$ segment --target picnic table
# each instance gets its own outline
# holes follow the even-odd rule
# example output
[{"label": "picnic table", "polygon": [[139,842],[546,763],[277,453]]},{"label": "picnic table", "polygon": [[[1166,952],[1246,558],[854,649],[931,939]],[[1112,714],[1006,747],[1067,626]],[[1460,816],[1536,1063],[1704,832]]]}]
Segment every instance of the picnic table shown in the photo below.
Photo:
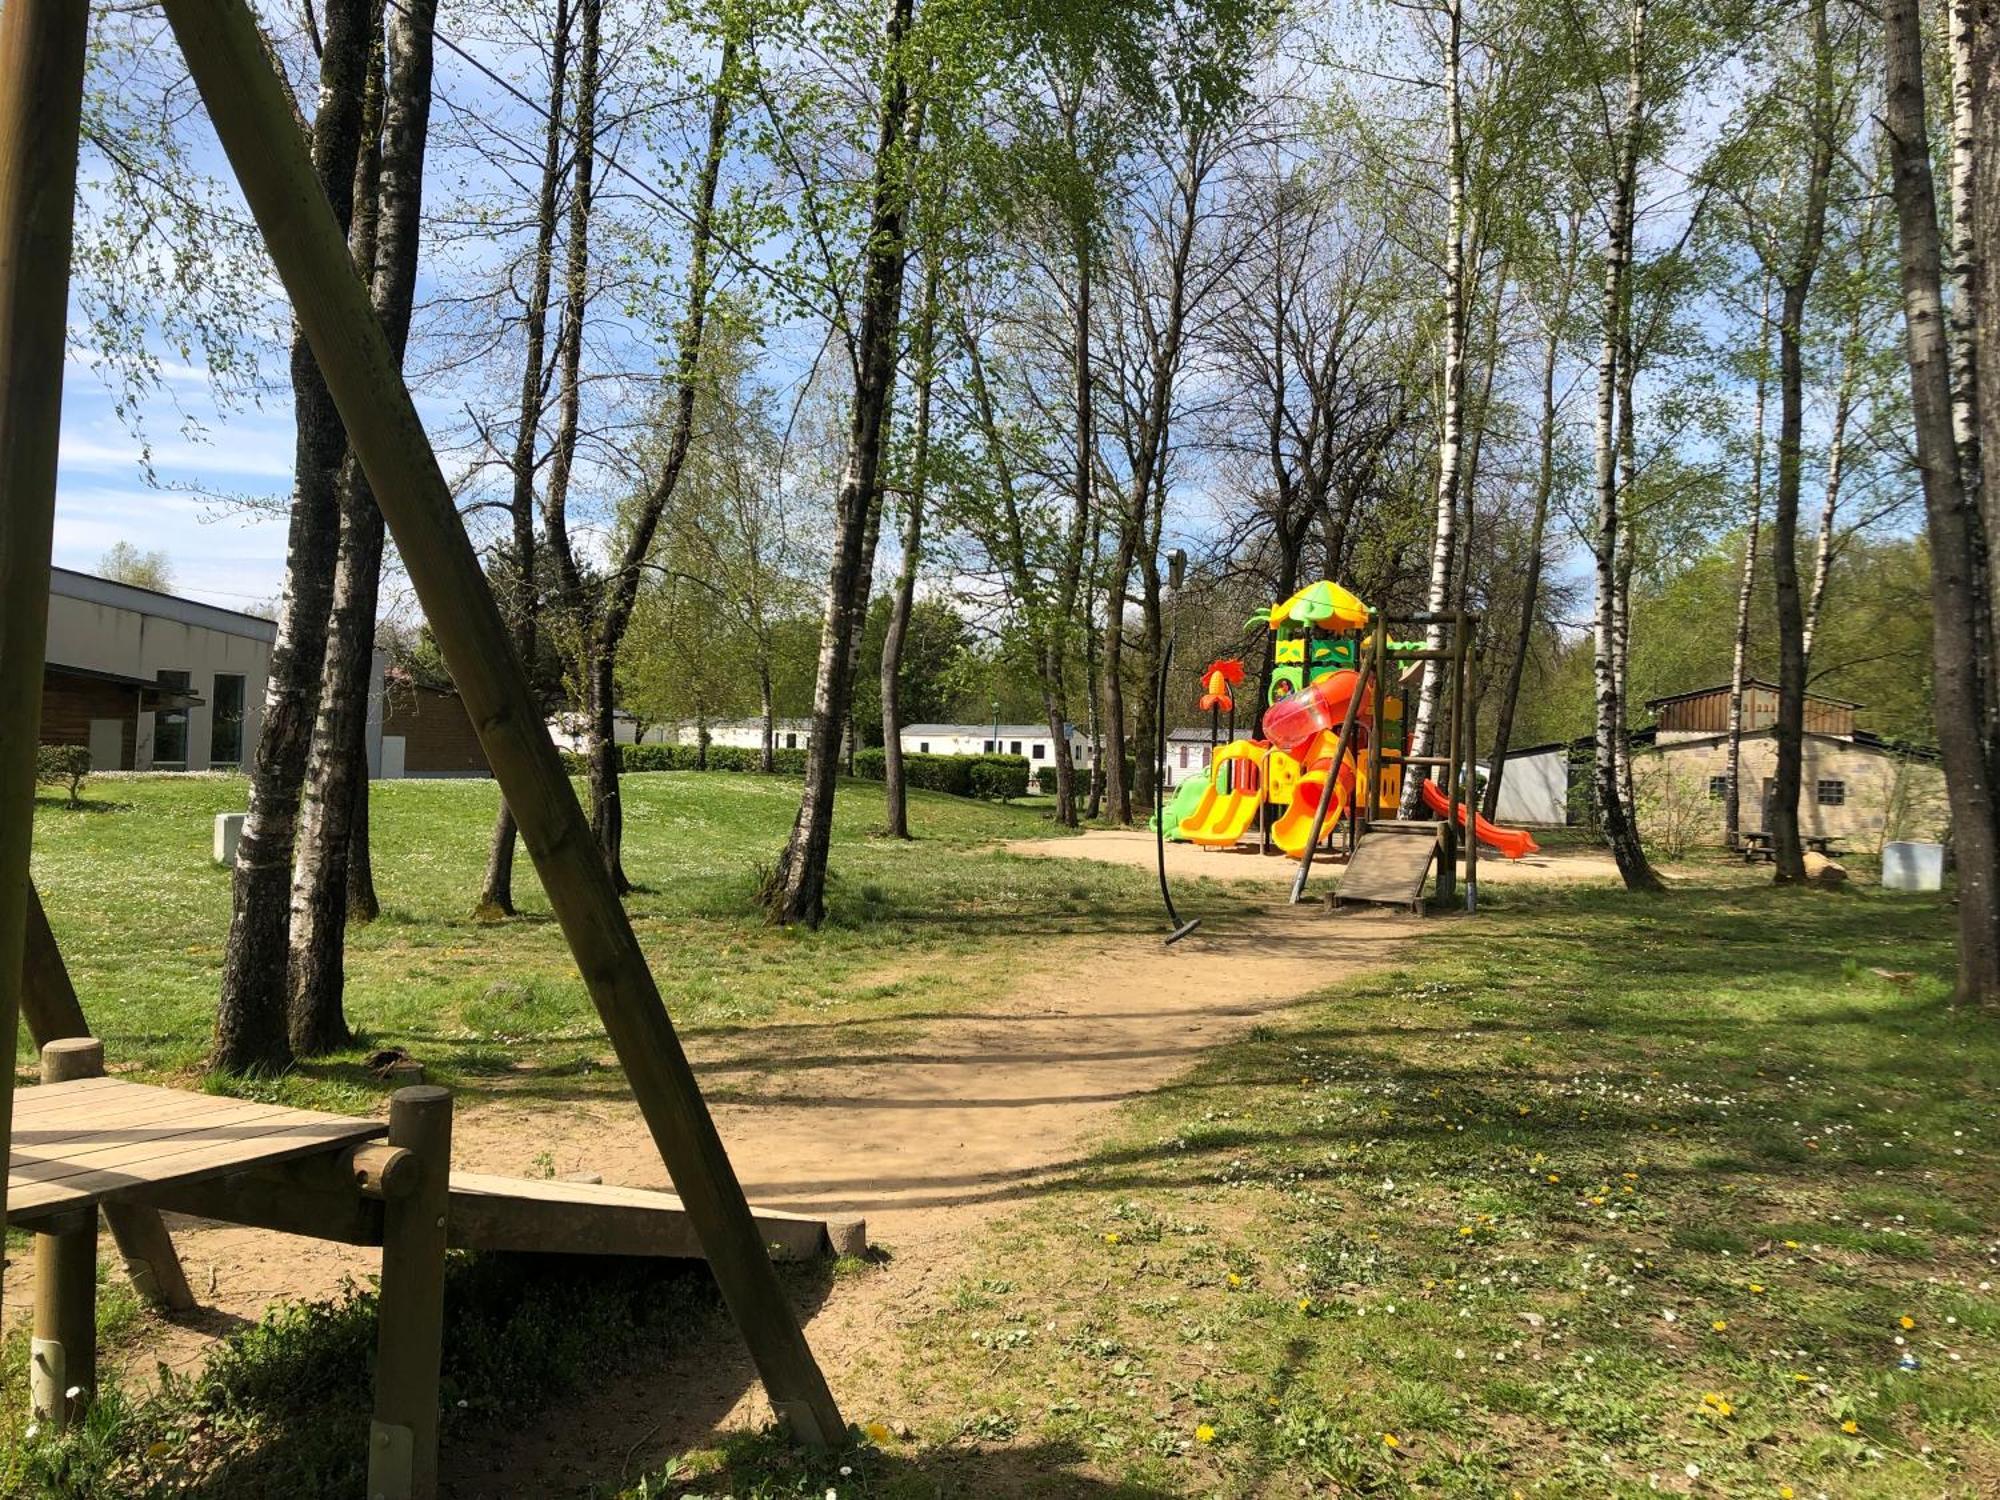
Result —
[{"label": "picnic table", "polygon": [[[1748,863],[1775,861],[1775,845],[1773,835],[1766,831],[1752,830],[1739,833],[1739,851]],[[1806,850],[1819,853],[1831,859],[1838,859],[1843,852],[1839,847],[1839,835],[1801,835],[1801,843]]]}]

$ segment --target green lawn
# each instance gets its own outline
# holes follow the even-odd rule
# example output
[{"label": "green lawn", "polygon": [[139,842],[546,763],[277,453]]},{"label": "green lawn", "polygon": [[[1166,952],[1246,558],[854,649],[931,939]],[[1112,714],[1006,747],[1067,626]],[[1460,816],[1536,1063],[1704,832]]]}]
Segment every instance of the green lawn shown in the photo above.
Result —
[{"label": "green lawn", "polygon": [[[1734,887],[1647,901],[1608,891],[1494,891],[1487,917],[1439,926],[1400,972],[1337,986],[1291,1026],[1260,1030],[1135,1109],[1088,1165],[990,1237],[978,1265],[902,1351],[910,1441],[885,1440],[840,1495],[929,1497],[946,1471],[963,1483],[945,1491],[1141,1497],[1386,1493],[1604,1495],[1976,1496],[2000,1490],[2000,1156],[1994,1136],[2000,1026],[1947,1008],[1948,931],[1934,902],[1859,891],[1825,893]],[[703,1494],[794,1494],[829,1477],[753,1446],[695,1460],[718,1467]],[[945,1460],[978,1442],[991,1459]]]},{"label": "green lawn", "polygon": [[[818,933],[775,929],[762,922],[751,893],[782,844],[798,799],[795,780],[723,773],[651,773],[626,777],[626,869],[638,888],[627,904],[677,1024],[691,1034],[751,1026],[799,1010],[874,1018],[886,1023],[973,1003],[1003,981],[1021,942],[1055,933],[1134,931],[1154,921],[1152,888],[1142,873],[1094,865],[1021,859],[996,851],[997,841],[1056,831],[1036,810],[912,792],[913,844],[873,836],[884,820],[879,784],[844,783],[833,854],[829,921]],[[384,916],[349,935],[347,1012],[362,1044],[278,1082],[247,1086],[303,1104],[366,1110],[383,1094],[360,1061],[377,1046],[407,1047],[438,1080],[472,1095],[558,1077],[566,1088],[617,1087],[599,1024],[525,855],[515,881],[522,917],[496,925],[472,919],[498,793],[489,781],[402,781],[373,786],[374,861]],[[84,811],[47,798],[38,806],[34,871],[87,1014],[116,1064],[137,1065],[144,1076],[187,1077],[199,1070],[208,1045],[229,908],[229,874],[208,858],[213,815],[243,807],[248,790],[240,777],[93,778]]]},{"label": "green lawn", "polygon": [[[2000,1023],[1949,1010],[1950,923],[1937,901],[1861,889],[1776,891],[1720,867],[1715,885],[1645,900],[1603,890],[1490,886],[1478,920],[1438,919],[1394,972],[1340,977],[1337,919],[1328,921],[1328,990],[1119,1116],[1113,1134],[1034,1206],[979,1232],[974,1271],[941,1292],[895,1349],[901,1408],[863,1451],[807,1463],[759,1438],[700,1453],[642,1480],[607,1456],[600,1496],[1097,1496],[1295,1496],[1299,1494],[1973,1496],[2000,1492],[2000,1154],[1994,1138]],[[819,934],[773,931],[748,912],[755,868],[782,840],[794,786],[753,776],[631,777],[628,842],[635,918],[682,1028],[697,1035],[757,1027],[800,1010],[859,1019],[858,1046],[998,991],[1027,943],[1054,931],[1143,940],[1159,923],[1145,873],[1005,856],[994,840],[1049,830],[1034,811],[919,797],[916,846],[878,840],[879,788],[844,788],[832,922]],[[494,793],[481,783],[378,787],[377,857],[387,916],[354,938],[351,1014],[373,1043],[404,1044],[460,1090],[558,1097],[616,1085],[594,1017],[544,912],[493,928],[469,920]],[[113,1395],[84,1439],[0,1446],[0,1492],[57,1496],[343,1494],[365,1424],[366,1301],[288,1312],[226,1346],[203,1376],[131,1404]],[[161,778],[93,782],[94,811],[41,810],[36,870],[91,1015],[118,1057],[165,1076],[191,1074],[205,1045],[227,901],[226,876],[206,863],[209,816],[242,801],[240,781]],[[456,1261],[447,1392],[508,1393],[448,1410],[448,1442],[586,1390],[622,1357],[715,1334],[716,1304],[700,1272],[639,1268],[560,1301],[493,1262]],[[274,1085],[290,1096],[369,1106],[381,1096],[352,1055]],[[18,1337],[0,1396],[0,1430],[21,1431]],[[1210,914],[1274,894],[1216,887],[1188,902]],[[105,1316],[129,1328],[129,1299],[111,1298]]]}]

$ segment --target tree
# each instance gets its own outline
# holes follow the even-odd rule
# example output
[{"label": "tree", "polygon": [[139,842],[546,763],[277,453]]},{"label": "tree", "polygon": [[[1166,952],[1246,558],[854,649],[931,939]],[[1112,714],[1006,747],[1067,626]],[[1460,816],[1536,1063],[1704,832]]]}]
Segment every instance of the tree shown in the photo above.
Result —
[{"label": "tree", "polygon": [[[299,830],[298,866],[293,882],[287,1026],[293,1053],[306,1057],[334,1050],[351,1040],[343,1009],[345,930],[354,905],[353,869],[365,859],[368,797],[367,715],[373,682],[378,594],[385,538],[383,518],[359,465],[350,453],[341,471],[339,537],[321,689]],[[436,0],[405,0],[385,15],[386,82],[371,65],[371,93],[378,101],[379,138],[368,138],[356,177],[357,225],[357,259],[370,270],[371,302],[399,359],[407,342],[417,281],[424,169],[429,129]],[[360,914],[373,917],[371,881]]]},{"label": "tree", "polygon": [[833,534],[803,793],[791,832],[762,895],[774,921],[817,926],[824,916],[827,853],[830,846],[839,749],[848,726],[858,641],[870,590],[874,538],[880,517],[882,466],[896,370],[904,277],[909,251],[906,220],[917,141],[913,115],[910,43],[915,16],[915,0],[889,0],[881,50],[880,91],[867,232],[862,248],[858,327],[850,350],[853,393],[849,408],[846,456],[833,513]]},{"label": "tree", "polygon": [[100,575],[114,581],[163,593],[171,592],[174,579],[173,567],[167,552],[157,549],[141,550],[128,541],[120,540],[106,550],[98,562],[97,570]]},{"label": "tree", "polygon": [[896,838],[909,839],[901,732],[903,721],[900,690],[905,648],[914,605],[931,463],[932,401],[936,377],[940,266],[936,248],[926,259],[922,308],[912,350],[916,366],[914,435],[903,499],[905,514],[900,536],[900,560],[891,608],[879,657],[880,720],[884,760],[884,793],[887,833]]},{"label": "tree", "polygon": [[[232,904],[210,1064],[222,1072],[277,1071],[292,1062],[286,1019],[290,891],[299,801],[319,694],[331,605],[339,531],[339,477],[346,435],[303,334],[293,330],[291,368],[296,423],[295,486],[288,533],[285,584],[270,660],[261,728],[252,765],[249,805],[232,875]],[[313,165],[343,233],[351,226],[374,13],[367,0],[328,0],[322,28],[319,103],[309,134]]]},{"label": "tree", "polygon": [[[1942,259],[1926,112],[1922,27],[1916,0],[1885,0],[1882,11],[1885,69],[1883,125],[1892,167],[1917,468],[1921,474],[1931,558],[1936,725],[1949,796],[1957,874],[1958,996],[1962,1003],[2000,1006],[2000,732],[1996,732],[1994,629],[1985,529],[1953,421],[1953,386],[1942,287]],[[2000,357],[1988,268],[1982,255],[1972,320],[1984,352]],[[1991,110],[1974,127],[1980,153],[1979,185],[1989,185],[2000,162]],[[1982,251],[2000,243],[1992,193],[1972,202]],[[1975,435],[1982,441],[2000,441],[2000,414],[1984,403]],[[1975,38],[1990,59],[1994,40],[1989,28]]]}]

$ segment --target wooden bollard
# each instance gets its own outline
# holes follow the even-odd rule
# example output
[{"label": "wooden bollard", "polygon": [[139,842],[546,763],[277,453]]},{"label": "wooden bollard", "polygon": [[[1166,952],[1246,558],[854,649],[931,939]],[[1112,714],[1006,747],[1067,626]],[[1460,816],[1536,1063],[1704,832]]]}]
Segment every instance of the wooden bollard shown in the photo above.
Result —
[{"label": "wooden bollard", "polygon": [[367,1493],[371,1500],[432,1500],[436,1493],[443,1284],[449,1198],[451,1095],[441,1086],[417,1086],[399,1090],[391,1099],[389,1143],[415,1157],[415,1180],[407,1192],[384,1202],[382,1270],[378,1306],[378,1352],[373,1421],[371,1425]]},{"label": "wooden bollard", "polygon": [[[93,1205],[64,1214],[40,1226],[34,1236],[34,1297],[30,1365],[31,1409],[36,1420],[61,1429],[79,1419],[96,1386],[95,1316],[97,1209]],[[51,1042],[42,1049],[41,1071],[44,1084],[101,1076],[103,1069],[103,1045],[94,1038],[70,1038]]]}]

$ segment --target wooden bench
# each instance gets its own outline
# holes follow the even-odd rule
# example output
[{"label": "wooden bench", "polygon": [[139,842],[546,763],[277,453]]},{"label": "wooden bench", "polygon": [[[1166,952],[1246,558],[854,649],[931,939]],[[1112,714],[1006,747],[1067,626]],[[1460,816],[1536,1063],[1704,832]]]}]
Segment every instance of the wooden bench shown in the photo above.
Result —
[{"label": "wooden bench", "polygon": [[[1744,831],[1738,835],[1739,851],[1748,863],[1775,861],[1775,846],[1773,837],[1768,831]],[[1841,858],[1844,852],[1839,846],[1841,837],[1834,835],[1801,835],[1801,844],[1807,850],[1819,853],[1831,859]]]}]

